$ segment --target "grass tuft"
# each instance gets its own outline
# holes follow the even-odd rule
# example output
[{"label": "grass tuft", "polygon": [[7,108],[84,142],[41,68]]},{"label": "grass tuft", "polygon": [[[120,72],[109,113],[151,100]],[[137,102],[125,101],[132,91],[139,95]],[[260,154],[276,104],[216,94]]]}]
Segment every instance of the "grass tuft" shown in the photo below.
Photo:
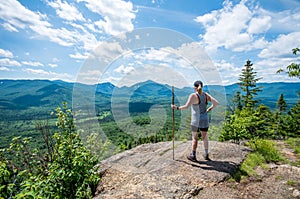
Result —
[{"label": "grass tuft", "polygon": [[280,154],[276,147],[275,146],[274,142],[273,142],[269,140],[256,139],[248,142],[247,144],[253,151],[252,153],[248,154],[246,158],[239,168],[232,176],[233,179],[238,182],[249,176],[253,176],[257,174],[255,170],[257,166],[261,166],[266,169],[266,163],[273,162],[277,162],[281,160]]},{"label": "grass tuft", "polygon": [[300,156],[300,138],[288,138],[290,139],[286,140],[286,142],[290,147],[294,149],[296,153]]},{"label": "grass tuft", "polygon": [[280,154],[276,147],[274,142],[269,140],[268,140],[257,139],[253,140],[248,143],[249,145],[253,150],[253,151],[262,155],[264,159],[267,163],[272,162],[277,162],[281,160]]}]

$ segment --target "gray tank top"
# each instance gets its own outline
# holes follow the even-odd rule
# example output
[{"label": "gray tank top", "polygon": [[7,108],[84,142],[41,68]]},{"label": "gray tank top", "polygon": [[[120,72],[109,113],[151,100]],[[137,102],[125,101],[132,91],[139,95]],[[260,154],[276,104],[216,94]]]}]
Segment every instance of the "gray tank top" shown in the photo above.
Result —
[{"label": "gray tank top", "polygon": [[198,104],[193,104],[191,107],[191,125],[200,128],[208,128],[209,126],[209,122],[207,110],[207,105],[206,94],[203,92],[202,94],[196,93],[197,94],[199,99],[200,99],[200,103]]}]

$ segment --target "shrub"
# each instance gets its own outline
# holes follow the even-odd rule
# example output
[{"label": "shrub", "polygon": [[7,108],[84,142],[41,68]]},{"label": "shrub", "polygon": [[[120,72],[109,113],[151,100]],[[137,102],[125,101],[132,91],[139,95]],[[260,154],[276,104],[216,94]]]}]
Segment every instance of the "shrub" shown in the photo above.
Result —
[{"label": "shrub", "polygon": [[38,182],[39,185],[43,184],[41,190],[38,190],[43,197],[56,198],[91,198],[95,190],[97,184],[100,179],[96,172],[95,166],[98,160],[92,156],[90,151],[83,145],[79,136],[74,126],[72,112],[65,104],[63,108],[57,108],[56,112],[58,132],[55,133],[53,137],[55,142],[53,160],[49,165],[48,175],[44,178],[41,179],[42,183]]},{"label": "shrub", "polygon": [[[53,136],[53,148],[50,153],[40,154],[39,151],[30,147],[30,138],[24,138],[18,137],[14,138],[8,149],[0,151],[0,198],[32,198],[36,199],[41,198],[59,198],[63,199],[72,198],[92,198],[100,178],[97,172],[98,168],[95,167],[97,160],[87,148],[83,145],[78,133],[75,128],[71,111],[65,103],[63,108],[57,108],[56,113],[57,119],[56,126],[58,127]],[[4,157],[4,152],[9,153],[15,157],[10,160]],[[16,158],[18,158],[18,163]]]},{"label": "shrub", "polygon": [[280,156],[278,151],[275,146],[274,142],[273,142],[269,140],[256,139],[254,140],[253,140],[248,143],[251,148],[256,152],[262,155],[266,162],[276,162],[280,160]]},{"label": "shrub", "polygon": [[256,140],[252,140],[247,143],[249,147],[253,149],[251,153],[247,155],[247,157],[237,170],[232,176],[234,180],[240,182],[243,177],[256,175],[255,169],[258,165],[264,167],[266,162],[276,162],[280,160],[281,160],[281,158],[278,151],[275,146],[275,145],[272,141],[268,140],[254,139]]},{"label": "shrub", "polygon": [[13,191],[13,184],[10,183],[11,173],[9,168],[5,162],[1,161],[0,162],[0,198],[9,198],[9,197]]}]

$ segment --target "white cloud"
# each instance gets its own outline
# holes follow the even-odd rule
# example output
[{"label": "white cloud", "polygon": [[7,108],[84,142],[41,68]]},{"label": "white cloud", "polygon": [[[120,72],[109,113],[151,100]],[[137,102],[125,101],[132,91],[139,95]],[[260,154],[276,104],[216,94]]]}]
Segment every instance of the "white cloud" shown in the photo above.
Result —
[{"label": "white cloud", "polygon": [[30,29],[36,33],[40,36],[49,38],[52,41],[64,46],[68,46],[72,45],[75,41],[72,35],[75,33],[68,31],[64,28],[60,29],[56,29],[52,28],[52,26],[49,22],[45,20],[46,16],[40,13],[36,13],[26,8],[16,0],[8,0],[0,3],[0,18],[12,27],[16,29]]},{"label": "white cloud", "polygon": [[217,10],[211,12],[202,16],[198,16],[194,21],[201,23],[205,27],[206,31],[203,35],[200,35],[203,43],[206,47],[206,49],[214,51],[222,47],[235,51],[239,51],[250,50],[256,46],[252,45],[255,35],[255,39],[260,39],[259,34],[266,32],[271,26],[270,21],[271,17],[267,15],[263,15],[259,7],[247,8],[246,1],[242,1],[238,4],[234,5],[228,1],[224,1],[224,8]]},{"label": "white cloud", "polygon": [[110,63],[112,60],[121,55],[125,52],[126,52],[118,42],[109,42],[103,41],[105,42],[101,42],[94,51],[93,54],[95,57],[100,58],[105,62]]},{"label": "white cloud", "polygon": [[[259,38],[257,39],[254,41],[253,41],[252,45],[254,49],[262,49],[266,47],[267,45],[268,47],[268,41],[267,41],[263,38]],[[244,48],[247,50],[251,50],[252,47],[246,48],[248,47]]]},{"label": "white cloud", "polygon": [[[90,33],[83,28],[75,27],[72,31],[67,29],[67,27],[57,28],[53,28],[53,25],[47,21],[47,16],[38,12],[34,12],[30,10],[25,7],[19,2],[15,0],[6,0],[0,4],[0,18],[4,21],[5,27],[10,27],[6,30],[12,31],[14,28],[16,32],[19,28],[20,29],[28,30],[29,29],[36,33],[33,37],[41,39],[47,38],[52,42],[56,43],[62,46],[72,46],[76,45],[80,47],[81,45],[85,50],[90,50],[94,48],[97,42],[95,36]],[[59,9],[65,9],[64,7]],[[61,4],[66,4],[65,2]]]},{"label": "white cloud", "polygon": [[88,20],[88,23],[84,23],[84,26],[88,28],[88,30],[92,31],[93,32],[97,32],[102,33],[101,29],[99,32],[99,28],[98,30],[94,23],[90,20]]},{"label": "white cloud", "polygon": [[201,48],[199,44],[195,42],[185,43],[178,47],[179,48],[167,47],[168,46],[158,49],[153,48],[149,49],[146,49],[140,52],[135,52],[133,56],[134,60],[139,61],[142,63],[149,62],[163,64],[161,63],[167,64],[170,66],[177,67],[185,69],[192,69],[195,67],[201,67],[201,69],[210,68],[212,63],[208,56],[205,52],[203,48]]},{"label": "white cloud", "polygon": [[218,69],[221,72],[227,72],[225,71],[229,72],[228,71],[235,73],[234,74],[238,72],[242,72],[241,71],[239,68],[235,67],[233,63],[230,63],[225,60],[220,60],[222,61],[216,62],[214,64]]},{"label": "white cloud", "polygon": [[10,69],[6,67],[1,67],[0,65],[0,71],[10,71]]},{"label": "white cloud", "polygon": [[134,27],[131,20],[135,19],[135,14],[133,10],[133,6],[131,2],[130,1],[114,0],[100,0],[102,1],[94,0],[76,0],[79,2],[84,2],[86,3],[86,7],[92,11],[93,12],[99,14],[102,18],[103,16],[103,20],[96,21],[95,24],[102,29],[108,34],[113,35],[117,35],[123,32],[125,32],[132,31]]},{"label": "white cloud", "polygon": [[265,32],[271,28],[271,22],[270,24],[271,18],[270,16],[260,16],[262,17],[252,18],[250,21],[250,23],[248,29],[248,33],[253,34],[255,34]]},{"label": "white cloud", "polygon": [[[191,43],[187,43],[180,46],[179,48],[175,49],[175,53],[178,55],[182,56],[181,66],[182,67],[191,69],[192,66],[197,68],[197,69],[205,71],[210,70],[212,70],[213,65],[209,57],[202,47],[198,44],[200,43],[192,42]],[[182,62],[184,59],[185,64],[183,63]]]},{"label": "white cloud", "polygon": [[63,19],[70,21],[74,21],[78,20],[81,21],[85,21],[84,17],[83,16],[77,9],[74,5],[69,4],[66,2],[64,1],[63,3],[61,0],[58,0],[54,1],[48,1],[48,4],[52,7],[56,9],[56,11],[57,15]]},{"label": "white cloud", "polygon": [[23,29],[27,27],[41,25],[39,26],[44,26],[48,27],[51,26],[48,22],[43,20],[45,16],[39,13],[36,13],[29,10],[19,3],[18,1],[14,0],[5,0],[7,1],[3,1],[0,5],[0,18],[3,20],[12,27],[16,29]]},{"label": "white cloud", "polygon": [[[199,23],[204,27],[205,31],[200,37],[201,43],[209,53],[217,59],[221,59],[223,61],[214,61],[222,76],[223,82],[225,84],[233,83],[238,81],[238,77],[241,72],[242,66],[240,59],[250,59],[254,64],[254,69],[259,77],[263,77],[262,81],[266,82],[283,81],[292,81],[287,75],[275,74],[279,68],[284,68],[292,62],[299,62],[299,56],[292,55],[292,49],[296,47],[300,42],[300,18],[299,9],[300,3],[296,1],[280,1],[285,6],[279,11],[270,11],[263,8],[259,1],[243,0],[234,5],[233,1],[226,0],[223,5],[222,9],[212,11],[204,15],[196,17],[195,21]],[[235,53],[235,58],[228,61],[227,57],[232,55],[233,50]]]},{"label": "white cloud", "polygon": [[[211,83],[215,81],[220,82],[220,78],[217,69],[209,57],[197,42],[193,42],[189,43],[185,43],[176,48],[168,47],[168,46],[157,49],[158,48],[151,48],[141,49],[134,51],[125,52],[119,44],[117,42],[113,43],[104,43],[108,46],[103,50],[99,50],[98,54],[102,54],[101,60],[103,56],[110,57],[111,63],[105,68],[106,76],[114,76],[119,77],[120,75],[125,76],[133,76],[139,72],[144,71],[146,80],[149,79],[155,80],[153,76],[157,76],[157,74],[152,73],[151,70],[158,71],[158,69],[152,69],[155,67],[159,68],[162,67],[167,71],[175,71],[187,79],[193,81],[201,76],[205,76],[206,82]],[[140,78],[136,77],[129,82],[138,82]],[[94,64],[98,69],[100,64]],[[108,44],[114,44],[114,47],[113,47]]]},{"label": "white cloud", "polygon": [[22,61],[22,64],[32,66],[38,67],[39,66],[45,66],[43,64],[39,62],[27,61]]},{"label": "white cloud", "polygon": [[170,48],[158,49],[151,48],[151,49],[144,50],[141,52],[140,53],[138,52],[134,54],[134,59],[139,60],[144,60],[151,61],[155,60],[158,61],[162,61],[167,62],[171,60],[170,55],[170,53],[174,52],[174,49]]},{"label": "white cloud", "polygon": [[98,79],[99,75],[101,75],[101,71],[97,70],[89,70],[82,72],[82,74],[80,75],[85,76],[94,76],[95,78],[95,75]]},{"label": "white cloud", "polygon": [[0,66],[9,66],[7,67],[12,66],[21,66],[21,64],[17,61],[6,58],[2,58],[4,59],[0,59]]},{"label": "white cloud", "polygon": [[28,69],[23,69],[23,71],[27,72],[27,73],[40,75],[45,76],[47,76],[51,74],[52,73],[41,69],[34,69],[26,68]]},{"label": "white cloud", "polygon": [[85,70],[80,72],[79,76],[77,76],[76,82],[79,82],[87,84],[96,84],[98,81],[101,75],[101,71],[96,69],[92,69],[90,70]]},{"label": "white cloud", "polygon": [[[111,64],[116,60],[125,52],[126,52],[118,42],[109,42],[105,41],[100,43],[97,47],[88,57],[77,74],[77,78],[76,81],[89,84],[93,84],[97,83],[101,75],[101,79],[102,77],[102,73],[104,73]],[[97,75],[95,76],[94,74],[90,74],[90,71],[97,71]],[[80,55],[78,54],[72,54],[73,58],[77,57]]]},{"label": "white cloud", "polygon": [[[110,82],[114,84],[115,86],[116,84],[117,86],[116,82],[122,81],[120,80],[123,78],[119,77],[107,76],[109,77],[101,78],[99,83]],[[123,85],[118,85],[119,86],[125,86]],[[98,78],[97,80],[99,80]]]},{"label": "white cloud", "polygon": [[289,33],[295,31],[299,31],[300,27],[300,17],[299,8],[300,4],[298,3],[299,4],[298,7],[294,7],[294,9],[285,10],[278,12],[273,12],[265,10],[262,10],[262,13],[267,14],[265,15],[271,16],[271,22],[272,26],[270,30],[271,31],[278,33]]},{"label": "white cloud", "polygon": [[240,67],[236,67],[234,63],[227,62],[226,60],[221,60],[217,62],[214,62],[214,64],[217,68],[220,73],[223,85],[230,84],[234,82],[237,82],[240,74],[241,74],[241,70],[242,71]]},{"label": "white cloud", "polygon": [[81,54],[77,52],[78,53],[72,54],[69,55],[69,56],[74,59],[87,59],[88,58],[88,54]]},{"label": "white cloud", "polygon": [[121,78],[116,79],[115,78],[113,83],[117,86],[121,87],[124,86],[131,86],[139,82],[143,82],[149,80],[151,80],[162,84],[166,84],[173,85],[177,87],[182,87],[188,85],[187,80],[183,74],[175,70],[172,70],[170,67],[162,65],[156,65],[148,64],[143,67],[136,68],[133,72],[132,72],[125,75]]},{"label": "white cloud", "polygon": [[7,50],[1,49],[0,47],[0,57],[13,58],[13,53]]},{"label": "white cloud", "polygon": [[262,81],[265,82],[287,82],[300,81],[296,79],[298,78],[291,78],[287,76],[289,75],[282,73],[284,74],[277,74],[278,69],[282,68],[286,68],[286,66],[293,62],[297,61],[296,60],[292,58],[281,58],[273,57],[275,58],[270,58],[256,62],[255,65],[255,72],[256,70],[258,76],[263,76],[263,77]]},{"label": "white cloud", "polygon": [[55,57],[52,59],[52,62],[56,63],[59,62],[59,59]]},{"label": "white cloud", "polygon": [[285,35],[279,35],[276,40],[273,41],[268,44],[265,49],[264,49],[257,55],[261,58],[265,58],[282,57],[289,57],[293,56],[292,53],[292,49],[298,47],[298,44],[300,44],[300,32],[295,32]]},{"label": "white cloud", "polygon": [[[208,56],[197,42],[191,42],[193,43],[183,44],[177,48],[165,47],[159,49],[153,48],[147,49],[143,49],[124,54],[123,56],[118,56],[113,60],[112,64],[107,67],[103,76],[104,79],[110,79],[107,77],[113,77],[122,82],[121,85],[131,85],[140,81],[152,80],[164,83],[175,83],[179,86],[193,85],[192,84],[194,80],[200,78],[205,79],[206,83],[220,83],[220,76],[216,68]],[[180,83],[180,80],[184,80],[184,82]],[[118,77],[122,76],[122,78]],[[126,80],[126,82],[122,81]]]},{"label": "white cloud", "polygon": [[54,68],[58,66],[57,64],[49,63],[48,66],[51,66],[49,67]]},{"label": "white cloud", "polygon": [[[59,45],[69,47],[67,46],[72,46],[79,41],[75,39],[78,34],[76,31],[70,31],[65,28],[57,29],[50,28],[46,26],[40,26],[36,25],[31,27],[32,30],[40,35],[40,36],[49,38],[52,42],[59,44]],[[79,39],[79,36],[78,37]]]},{"label": "white cloud", "polygon": [[[84,25],[72,22],[66,22],[66,24],[72,26],[70,29],[72,29],[72,33],[71,34],[71,30],[69,34],[71,38],[72,36],[73,38],[72,46],[73,44],[77,44],[80,49],[84,49],[87,51],[89,51],[95,48],[98,42],[96,36],[97,33],[101,33],[101,30],[95,29],[93,29],[91,33],[90,28],[90,24],[85,23]],[[92,23],[94,22],[89,22]],[[101,35],[100,38],[101,40]]]},{"label": "white cloud", "polygon": [[120,66],[113,71],[119,73],[124,74],[128,74],[136,70],[135,69],[133,66],[126,66],[126,67],[123,65]]},{"label": "white cloud", "polygon": [[4,28],[5,29],[10,32],[18,32],[17,28],[16,28],[10,24],[8,23],[3,23],[2,25]]},{"label": "white cloud", "polygon": [[32,75],[36,75],[36,78],[43,79],[43,78],[52,80],[57,79],[62,79],[66,81],[72,81],[72,76],[66,73],[57,73],[40,69],[36,69],[26,68],[27,69],[23,69],[23,71],[28,73]]},{"label": "white cloud", "polygon": [[201,16],[196,17],[195,21],[200,23],[205,27],[207,28],[215,24],[216,22],[217,24],[217,18],[219,14],[219,12],[217,11],[212,11],[211,13],[205,14]]},{"label": "white cloud", "polygon": [[[119,0],[109,1],[84,1],[86,6],[92,11],[100,15],[104,19],[96,22],[89,19],[85,20],[80,12],[74,5],[61,0],[48,1],[48,5],[53,7],[61,18],[66,20],[69,22],[64,22],[66,26],[60,28],[56,28],[50,22],[51,17],[45,15],[39,12],[35,12],[30,10],[24,6],[17,0],[8,0],[0,3],[0,17],[2,21],[2,26],[6,28],[6,30],[16,32],[22,29],[30,33],[29,29],[36,34],[30,34],[31,38],[46,39],[50,41],[66,47],[74,46],[81,51],[84,50],[87,52],[94,50],[98,43],[98,39],[104,39],[101,35],[96,38],[97,34],[102,34],[104,30],[108,34],[114,35],[133,30],[133,26],[132,21],[135,17],[132,4],[133,3]],[[105,58],[109,58],[115,50],[116,45],[110,44],[109,48],[105,49],[104,56]],[[76,53],[68,55],[72,58],[77,59],[87,59],[87,53],[82,54]],[[75,21],[84,21],[84,24],[76,24]],[[81,2],[83,0],[78,0],[77,2]],[[122,49],[117,50],[122,52]]]}]

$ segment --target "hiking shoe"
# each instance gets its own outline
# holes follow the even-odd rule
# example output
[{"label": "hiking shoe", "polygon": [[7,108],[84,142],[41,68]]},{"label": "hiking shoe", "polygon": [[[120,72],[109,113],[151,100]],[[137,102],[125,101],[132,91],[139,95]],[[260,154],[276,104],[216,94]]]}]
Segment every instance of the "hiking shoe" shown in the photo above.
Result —
[{"label": "hiking shoe", "polygon": [[194,162],[197,162],[196,156],[190,155],[189,156],[188,154],[187,159]]},{"label": "hiking shoe", "polygon": [[205,160],[210,161],[212,160],[209,158],[209,154],[206,154],[204,157]]}]

